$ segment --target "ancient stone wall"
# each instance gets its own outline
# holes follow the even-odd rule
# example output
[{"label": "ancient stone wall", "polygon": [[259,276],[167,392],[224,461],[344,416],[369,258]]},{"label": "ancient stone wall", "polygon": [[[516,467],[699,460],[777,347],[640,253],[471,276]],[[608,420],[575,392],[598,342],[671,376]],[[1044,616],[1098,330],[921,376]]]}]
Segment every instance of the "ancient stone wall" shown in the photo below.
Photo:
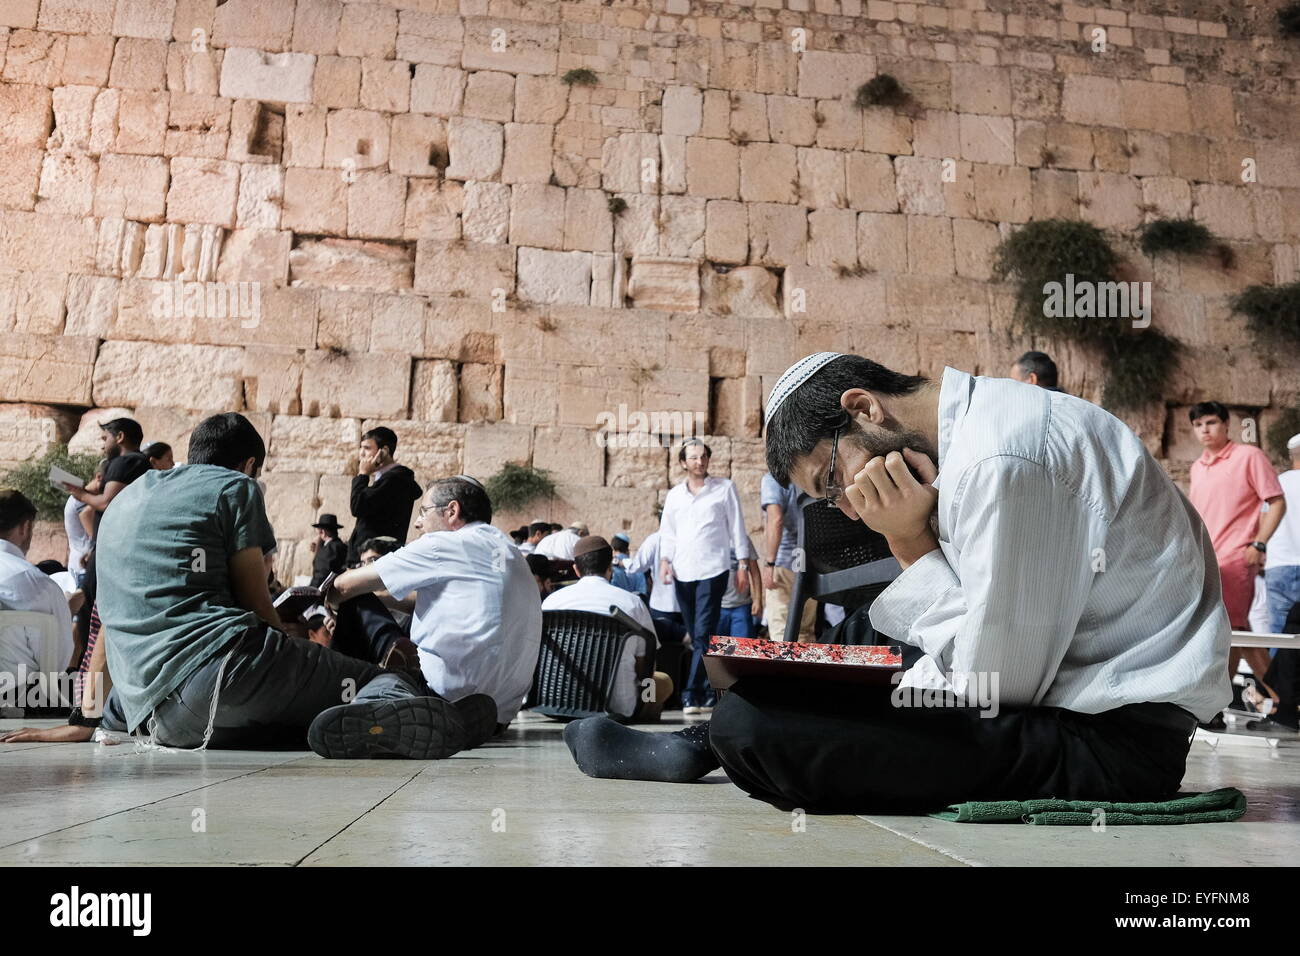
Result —
[{"label": "ancient stone wall", "polygon": [[[343,515],[358,435],[374,422],[392,426],[420,479],[461,471],[487,477],[509,460],[551,469],[561,488],[555,500],[499,522],[516,524],[536,513],[644,536],[675,470],[667,448],[596,442],[598,424],[682,421],[711,436],[716,472],[738,480],[757,528],[761,399],[792,359],[816,349],[855,350],[904,371],[937,374],[945,364],[1000,375],[1024,348],[1042,346],[1059,357],[1066,389],[1096,399],[1102,369],[1075,345],[1011,336],[1011,288],[990,280],[991,252],[1001,237],[1032,218],[1084,218],[1112,232],[1132,278],[1155,282],[1154,325],[1187,344],[1183,371],[1130,422],[1177,476],[1190,456],[1184,406],[1214,396],[1262,423],[1297,395],[1296,366],[1256,348],[1226,299],[1249,283],[1294,280],[1300,251],[1299,42],[1278,36],[1275,3],[1136,0],[1116,9],[1027,0],[753,0],[725,3],[672,0],[3,0],[0,20],[0,466],[39,455],[56,440],[90,449],[98,421],[122,408],[183,455],[188,431],[206,412],[242,410],[268,438],[267,493],[286,575],[306,568],[308,525],[322,509]],[[1133,228],[1151,216],[1194,216],[1232,246],[1237,264],[1228,270],[1198,258],[1145,258],[1131,241]],[[854,92],[879,72],[895,76],[913,100],[910,109],[857,107]]]}]

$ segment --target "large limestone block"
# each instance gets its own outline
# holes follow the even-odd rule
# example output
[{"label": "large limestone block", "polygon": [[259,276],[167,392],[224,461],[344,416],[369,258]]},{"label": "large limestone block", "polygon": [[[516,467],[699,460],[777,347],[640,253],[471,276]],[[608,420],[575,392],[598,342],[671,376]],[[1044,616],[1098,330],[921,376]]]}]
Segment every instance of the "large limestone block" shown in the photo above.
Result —
[{"label": "large limestone block", "polygon": [[302,408],[308,415],[338,417],[406,417],[410,383],[410,357],[394,353],[340,353],[328,350],[308,352],[305,362],[302,387]]},{"label": "large limestone block", "polygon": [[526,465],[532,461],[533,428],[527,425],[497,422],[493,423],[475,423],[465,427],[464,436],[463,461],[465,473],[483,480],[499,471],[506,462]]},{"label": "large limestone block", "polygon": [[240,166],[232,162],[182,157],[176,157],[171,161],[170,184],[167,194],[167,219],[171,222],[210,224],[231,228],[235,226]]},{"label": "large limestone block", "polygon": [[106,154],[100,158],[93,211],[95,216],[101,218],[122,218],[143,222],[161,222],[164,218],[170,173],[167,161],[161,157]]},{"label": "large limestone block", "polygon": [[460,180],[495,180],[501,172],[504,156],[504,126],[500,123],[457,116],[452,116],[448,122],[449,164],[445,172],[446,178]]},{"label": "large limestone block", "polygon": [[347,179],[336,170],[293,167],[285,169],[282,226],[301,233],[344,235],[347,229]]},{"label": "large limestone block", "polygon": [[[454,361],[497,363],[502,361],[501,332],[497,327],[499,321],[515,319],[508,329],[512,342],[528,347],[523,340],[529,336],[538,337],[542,335],[534,316],[511,312],[499,313],[493,311],[493,298],[449,297],[431,297],[425,316],[423,355],[450,359]],[[529,354],[537,354],[531,348]]]},{"label": "large limestone block", "polygon": [[877,275],[842,275],[839,269],[808,266],[793,266],[786,269],[783,288],[785,314],[802,323],[810,317],[843,325],[856,324],[877,325],[883,323],[886,317],[885,281]]},{"label": "large limestone block", "polygon": [[499,19],[483,17],[465,17],[464,21],[464,37],[461,64],[465,70],[497,70],[520,74],[551,75],[557,70],[559,43],[559,28],[557,24],[533,23],[515,19]]},{"label": "large limestone block", "polygon": [[521,246],[518,250],[518,296],[521,301],[553,304],[586,305],[590,300],[592,277],[592,254],[587,252],[563,252]]},{"label": "large limestone block", "polygon": [[289,255],[291,284],[298,285],[390,291],[411,287],[416,266],[406,245],[338,239],[304,240]]},{"label": "large limestone block", "polygon": [[110,277],[75,275],[69,277],[66,299],[66,322],[63,332],[68,335],[102,338],[110,327],[117,308],[120,280]]},{"label": "large limestone block", "polygon": [[460,368],[459,385],[458,418],[463,422],[486,421],[497,421],[501,419],[503,408],[503,366],[478,363],[466,363]]},{"label": "large limestone block", "polygon": [[647,430],[628,429],[624,431],[607,433],[605,437],[605,484],[610,487],[662,489],[668,485],[669,449]]},{"label": "large limestone block", "polygon": [[169,405],[187,409],[218,408],[237,411],[243,407],[243,349],[202,345],[168,345],[151,343],[108,341],[102,345],[95,363],[93,379],[95,402],[102,405]]},{"label": "large limestone block", "polygon": [[323,165],[342,168],[345,172],[386,166],[389,160],[391,136],[391,120],[388,114],[375,111],[374,110],[332,110],[327,115],[323,157]]},{"label": "large limestone block", "polygon": [[65,332],[64,305],[66,277],[58,274],[40,273],[16,273],[7,275],[0,273],[0,331],[11,331],[41,334],[55,334]]},{"label": "large limestone block", "polygon": [[248,47],[257,50],[281,51],[289,48],[294,26],[294,4],[269,4],[256,0],[227,0],[217,6],[212,32],[212,39],[218,46],[233,47]]},{"label": "large limestone block", "polygon": [[410,92],[410,109],[416,113],[433,114],[440,117],[449,117],[461,114],[466,78],[464,71],[452,67],[421,63],[416,68]]},{"label": "large limestone block", "polygon": [[511,187],[502,183],[469,182],[464,185],[463,196],[462,226],[465,239],[471,242],[500,244],[507,242],[511,210]]},{"label": "large limestone block", "polygon": [[674,312],[693,312],[699,310],[700,300],[699,264],[694,260],[654,257],[634,257],[628,287],[628,294],[636,308],[646,308]]},{"label": "large limestone block", "polygon": [[300,393],[304,364],[303,354],[295,349],[256,348],[246,350],[244,357],[244,403],[246,408],[277,414],[298,415],[301,411]]},{"label": "large limestone block", "polygon": [[533,462],[535,467],[546,469],[559,484],[604,485],[604,452],[597,432],[584,428],[562,427],[540,427],[535,430],[533,445]]},{"label": "large limestone block", "polygon": [[415,420],[437,422],[454,422],[458,420],[459,386],[455,364],[449,361],[437,360],[415,360],[411,399],[411,414]]},{"label": "large limestone block", "polygon": [[441,15],[409,9],[400,10],[395,47],[397,58],[410,62],[438,64],[444,66],[460,66],[464,40],[464,21],[460,16]]},{"label": "large limestone block", "polygon": [[77,417],[69,411],[47,405],[19,403],[15,404],[0,404],[0,466],[6,467],[40,458],[57,445],[68,440],[76,430]]},{"label": "large limestone block", "polygon": [[9,401],[85,405],[91,404],[92,367],[98,343],[94,338],[9,332],[0,337],[0,380],[5,398]]},{"label": "large limestone block", "polygon": [[533,183],[524,183],[512,187],[510,226],[510,243],[519,246],[535,246],[544,249],[559,249],[563,244],[565,196],[566,191],[560,187]]},{"label": "large limestone block", "polygon": [[[498,186],[502,184],[465,184],[448,180],[412,178],[408,180],[403,238],[409,240],[427,239],[454,240],[471,237],[464,232],[463,219],[469,188],[477,185]],[[474,241],[486,241],[475,237]]]},{"label": "large limestone block", "polygon": [[432,240],[421,240],[417,243],[415,277],[415,289],[420,292],[448,294],[476,298],[486,303],[509,294],[514,289],[514,249],[503,245]]},{"label": "large limestone block", "polygon": [[777,297],[779,279],[776,273],[760,266],[742,266],[727,270],[705,267],[702,273],[702,311],[726,315],[779,317],[782,313]]},{"label": "large limestone block", "polygon": [[[355,475],[357,466],[357,452],[361,434],[360,421],[353,418],[335,418],[276,415],[272,421],[269,433],[267,471],[312,472],[328,475]],[[321,508],[341,515],[350,514],[346,505],[340,508]]]},{"label": "large limestone block", "polygon": [[[293,538],[305,542],[316,534],[311,526],[318,518],[317,500],[318,476],[313,472],[268,471],[260,480],[263,484],[267,515],[277,538]],[[339,518],[345,526],[344,536],[351,531],[346,510]]]},{"label": "large limestone block", "polygon": [[263,50],[235,47],[226,49],[222,64],[219,94],[227,98],[286,103],[311,103],[313,81],[316,59],[315,55],[300,53],[270,53]]},{"label": "large limestone block", "polygon": [[598,487],[562,484],[557,487],[556,495],[551,501],[547,520],[563,523],[579,520],[586,522],[593,533],[608,537],[619,531],[627,532],[634,546],[658,528],[658,520],[655,516],[655,508],[659,501],[659,493],[655,489],[631,487]]},{"label": "large limestone block", "polygon": [[806,261],[808,232],[806,211],[803,207],[776,203],[756,203],[749,206],[750,261],[769,266],[781,266],[801,264]]}]

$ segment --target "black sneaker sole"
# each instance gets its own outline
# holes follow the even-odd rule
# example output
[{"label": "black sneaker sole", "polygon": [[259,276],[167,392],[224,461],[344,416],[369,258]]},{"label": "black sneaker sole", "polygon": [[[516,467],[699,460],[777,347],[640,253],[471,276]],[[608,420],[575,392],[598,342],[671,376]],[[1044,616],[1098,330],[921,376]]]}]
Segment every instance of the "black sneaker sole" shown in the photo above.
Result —
[{"label": "black sneaker sole", "polygon": [[421,759],[444,759],[464,749],[466,738],[465,728],[453,705],[441,699],[432,697],[416,697],[386,701],[364,702],[334,706],[324,711],[313,720],[308,732],[308,741],[312,750],[320,756],[333,759],[392,758]]}]

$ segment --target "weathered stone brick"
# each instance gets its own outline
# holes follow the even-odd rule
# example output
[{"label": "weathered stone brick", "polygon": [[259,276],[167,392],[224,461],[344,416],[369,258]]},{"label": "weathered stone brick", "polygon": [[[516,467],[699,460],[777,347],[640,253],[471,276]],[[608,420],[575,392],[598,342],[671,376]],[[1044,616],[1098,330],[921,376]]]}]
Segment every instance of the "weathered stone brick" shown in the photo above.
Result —
[{"label": "weathered stone brick", "polygon": [[289,255],[291,282],[325,287],[334,286],[381,291],[392,291],[411,287],[414,266],[408,248],[392,244],[330,238],[317,241],[302,241]]},{"label": "weathered stone brick", "polygon": [[383,60],[371,58],[362,58],[362,71],[360,97],[362,108],[387,112],[403,112],[409,108],[411,79],[409,64],[403,61]]},{"label": "weathered stone brick", "polygon": [[500,174],[504,156],[504,130],[501,124],[487,121],[453,116],[448,123],[449,164],[445,172],[446,178],[461,180],[495,180]]},{"label": "weathered stone brick", "polygon": [[213,41],[218,46],[263,50],[277,53],[289,48],[294,27],[294,4],[268,4],[255,0],[227,0],[216,8],[212,37]]},{"label": "weathered stone brick", "polygon": [[49,152],[45,156],[42,168],[36,209],[37,213],[49,213],[83,216],[90,214],[93,203],[98,164],[94,158],[88,154],[72,152]]},{"label": "weathered stone brick", "polygon": [[[410,107],[412,111],[449,117],[461,114],[466,75],[462,70],[452,67],[422,63],[417,66],[410,93]],[[519,77],[521,83],[525,77]]]},{"label": "weathered stone brick", "polygon": [[343,176],[336,169],[310,169],[291,167],[285,170],[282,222],[284,226],[297,232],[342,235],[347,232],[347,184]]},{"label": "weathered stone brick", "polygon": [[417,245],[415,277],[415,291],[428,293],[455,294],[477,298],[486,306],[493,298],[495,289],[503,289],[502,296],[514,289],[514,252],[509,246],[467,242],[453,242],[434,240],[420,240]]},{"label": "weathered stone brick", "polygon": [[100,158],[94,203],[94,215],[100,217],[118,217],[144,222],[160,222],[164,219],[170,173],[167,161],[160,157],[132,156],[105,154]]},{"label": "weathered stone brick", "polygon": [[[269,432],[267,472],[312,472],[324,475],[353,475],[356,471],[361,429],[358,419],[281,415],[274,416]],[[335,508],[334,514],[347,514],[347,508]]]},{"label": "weathered stone brick", "polygon": [[501,173],[502,183],[549,183],[552,173],[552,139],[554,128],[549,125],[530,123],[506,123],[505,128],[504,162]]},{"label": "weathered stone brick", "polygon": [[96,358],[93,376],[94,400],[99,405],[157,405],[199,410],[214,407],[236,411],[243,407],[243,349],[201,345],[165,345],[152,343],[109,341],[102,345]]},{"label": "weathered stone brick", "polygon": [[239,165],[231,162],[177,157],[170,162],[170,187],[167,194],[167,219],[172,222],[210,223],[233,229],[238,198]]},{"label": "weathered stone brick", "polygon": [[592,260],[590,252],[561,252],[544,249],[521,247],[518,251],[518,297],[525,302],[577,305],[587,305],[590,301]]},{"label": "weathered stone brick", "polygon": [[399,175],[362,170],[347,188],[348,236],[357,238],[398,239],[403,236],[405,220],[406,179]]},{"label": "weathered stone brick", "polygon": [[410,381],[410,357],[394,353],[356,353],[340,354],[329,351],[313,351],[306,354],[302,383],[302,408],[309,416],[403,418],[406,414]]},{"label": "weathered stone brick", "polygon": [[286,103],[310,103],[312,99],[312,85],[316,58],[312,55],[300,53],[269,53],[262,49],[232,47],[225,50],[221,72],[220,95],[230,98]]},{"label": "weathered stone brick", "polygon": [[293,51],[321,55],[333,54],[337,51],[340,23],[345,5],[337,0],[297,0],[294,19],[291,47]]},{"label": "weathered stone brick", "polygon": [[313,78],[313,102],[321,106],[337,109],[355,109],[361,105],[361,88],[362,60],[354,57],[318,56]]},{"label": "weathered stone brick", "polygon": [[244,403],[246,408],[277,414],[296,415],[301,411],[300,393],[304,364],[303,354],[296,349],[279,349],[260,348],[245,350],[243,370]]},{"label": "weathered stone brick", "polygon": [[0,145],[37,148],[44,149],[50,133],[53,116],[51,91],[44,88],[7,83],[0,85]]},{"label": "weathered stone brick", "polygon": [[513,186],[512,191],[510,223],[510,243],[519,246],[533,246],[549,249],[559,249],[563,244],[565,191],[559,187],[542,184],[525,183]]},{"label": "weathered stone brick", "polygon": [[398,25],[398,12],[385,5],[368,3],[346,3],[344,7],[338,33],[338,51],[341,55],[385,59],[395,56]]}]

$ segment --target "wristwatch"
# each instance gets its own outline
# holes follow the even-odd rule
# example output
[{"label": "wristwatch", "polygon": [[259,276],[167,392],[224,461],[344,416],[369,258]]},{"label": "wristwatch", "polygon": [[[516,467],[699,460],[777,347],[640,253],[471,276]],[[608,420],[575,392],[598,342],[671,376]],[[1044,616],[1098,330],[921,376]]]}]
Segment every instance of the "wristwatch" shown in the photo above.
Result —
[{"label": "wristwatch", "polygon": [[1266,554],[1267,549],[1266,544],[1258,541],[1254,541],[1249,546],[1254,548],[1262,554]]},{"label": "wristwatch", "polygon": [[98,728],[102,721],[102,717],[87,717],[83,715],[81,707],[79,706],[73,708],[68,719],[68,725],[93,728]]}]

